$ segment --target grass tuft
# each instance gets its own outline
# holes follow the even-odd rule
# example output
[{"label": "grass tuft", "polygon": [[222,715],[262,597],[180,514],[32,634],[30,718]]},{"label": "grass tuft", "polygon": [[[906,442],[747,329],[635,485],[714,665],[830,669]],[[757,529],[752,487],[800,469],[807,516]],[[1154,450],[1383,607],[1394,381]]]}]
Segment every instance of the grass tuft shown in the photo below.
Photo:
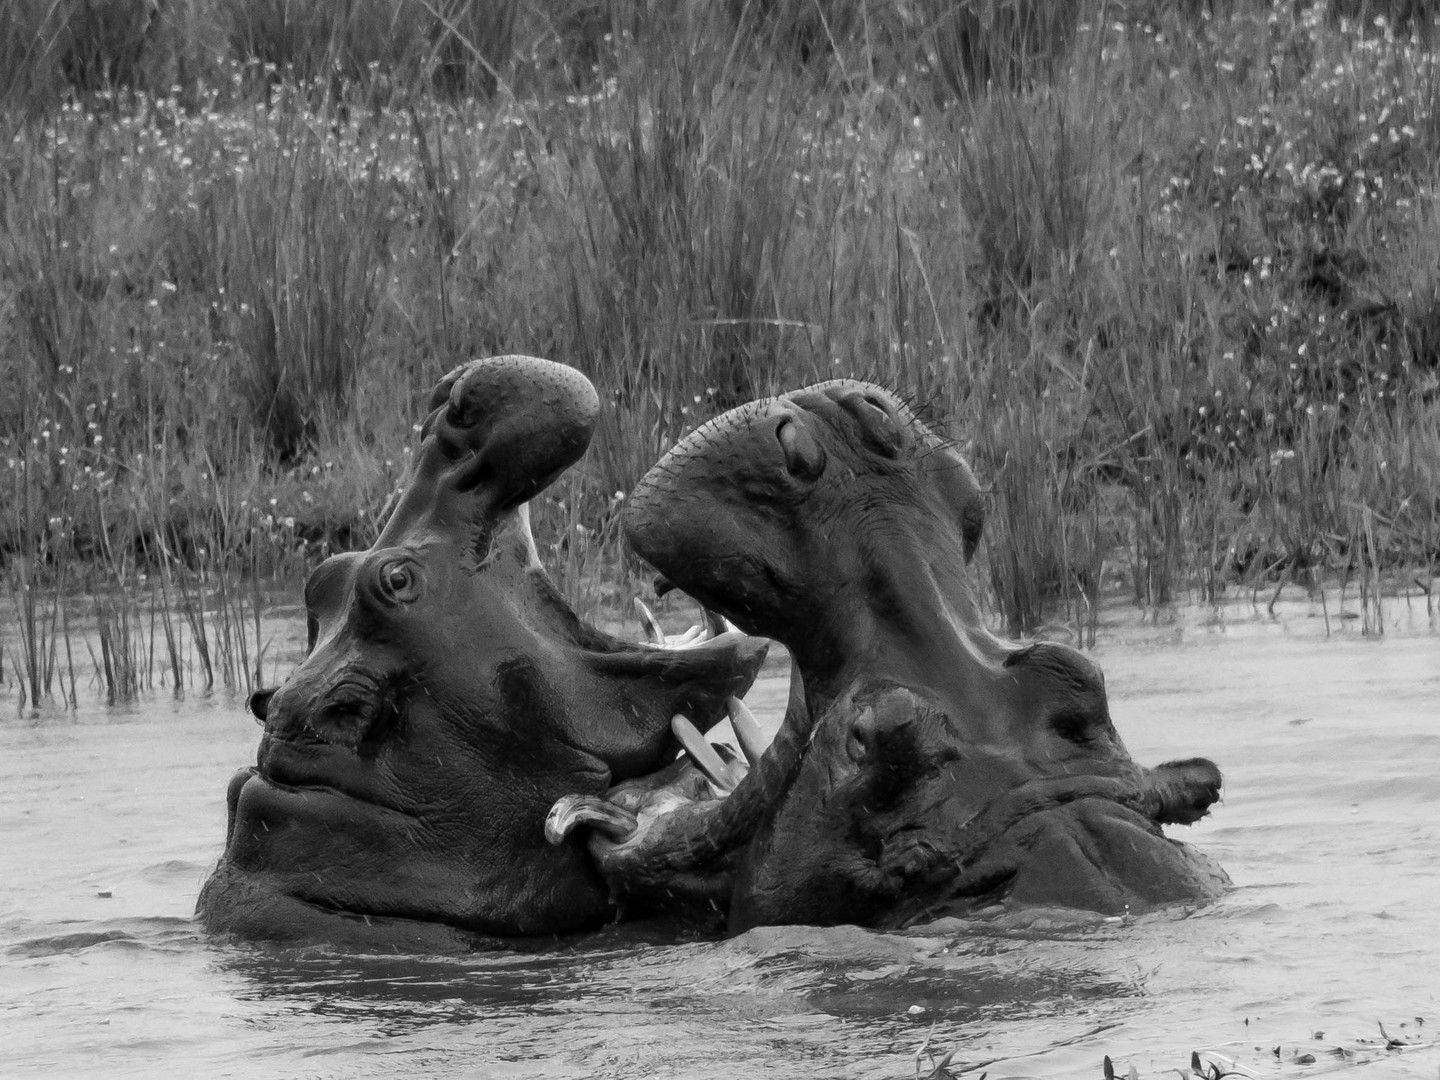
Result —
[{"label": "grass tuft", "polygon": [[265,589],[376,535],[376,513],[406,473],[419,401],[440,374],[471,356],[523,351],[575,364],[597,383],[605,406],[592,454],[534,508],[538,534],[582,608],[623,604],[634,587],[615,524],[626,490],[685,431],[736,402],[822,378],[853,374],[898,388],[947,426],[994,494],[982,569],[998,619],[1018,633],[1064,620],[1089,637],[1098,598],[1121,589],[1141,605],[1340,586],[1378,632],[1392,583],[1414,579],[1433,607],[1440,547],[1440,278],[1440,77],[1430,12],[1402,3],[926,3],[486,4],[464,0],[238,3],[233,0],[18,0],[0,9],[0,378],[0,565],[12,612],[1,630],[7,693],[73,705],[83,639],[92,641],[105,695],[248,686],[266,655],[257,620]]}]

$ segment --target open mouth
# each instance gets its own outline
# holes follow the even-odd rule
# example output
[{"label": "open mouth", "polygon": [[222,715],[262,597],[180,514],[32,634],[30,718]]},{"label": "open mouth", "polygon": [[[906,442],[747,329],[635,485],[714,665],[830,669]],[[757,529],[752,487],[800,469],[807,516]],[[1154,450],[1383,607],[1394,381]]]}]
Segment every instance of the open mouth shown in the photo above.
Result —
[{"label": "open mouth", "polygon": [[[777,799],[792,783],[815,730],[815,719],[807,705],[803,680],[792,657],[789,699],[784,720],[774,738],[767,740],[758,721],[739,697],[730,697],[726,712],[741,752],[740,757],[707,738],[686,715],[674,716],[671,729],[682,750],[680,757],[660,772],[617,785],[602,796],[575,794],[563,796],[552,805],[545,821],[545,835],[553,845],[563,844],[578,828],[586,830],[590,854],[614,888],[637,895],[652,887],[669,896],[689,895],[712,900],[727,875],[723,859],[749,841]],[[704,626],[678,636],[681,641],[705,641]],[[726,623],[715,621],[724,634],[740,632]]]}]

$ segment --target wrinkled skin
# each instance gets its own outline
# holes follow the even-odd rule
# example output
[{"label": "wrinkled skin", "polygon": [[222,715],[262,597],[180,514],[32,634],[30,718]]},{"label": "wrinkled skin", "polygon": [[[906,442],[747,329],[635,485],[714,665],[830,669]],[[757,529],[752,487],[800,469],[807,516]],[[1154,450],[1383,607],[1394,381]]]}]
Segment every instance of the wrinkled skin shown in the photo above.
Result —
[{"label": "wrinkled skin", "polygon": [[982,534],[984,496],[960,455],[883,388],[843,379],[742,406],[692,432],[644,477],[629,502],[625,524],[630,545],[672,584],[750,632],[776,638],[789,648],[805,692],[790,707],[775,743],[728,800],[702,799],[651,818],[631,834],[597,829],[591,849],[616,888],[652,891],[725,857],[736,861],[729,903],[730,928],[781,922],[855,922],[884,927],[1017,905],[1063,906],[1116,914],[1218,895],[1228,880],[1209,860],[1163,835],[1161,824],[1195,822],[1219,796],[1221,774],[1201,758],[1147,770],[1133,762],[1110,721],[1102,673],[1082,654],[1059,644],[1018,645],[996,639],[982,626],[967,565]]},{"label": "wrinkled skin", "polygon": [[255,767],[240,771],[230,785],[226,851],[200,896],[197,913],[208,928],[254,938],[345,941],[410,948],[461,948],[484,936],[551,935],[599,926],[614,915],[610,891],[577,839],[555,846],[541,832],[546,809],[563,792],[603,792],[619,781],[660,770],[676,756],[670,721],[676,711],[715,720],[729,695],[744,692],[763,658],[763,644],[733,632],[683,652],[624,643],[583,624],[559,596],[537,559],[523,504],[579,458],[589,443],[598,403],[590,383],[572,369],[529,357],[499,357],[463,365],[437,386],[409,486],[371,549],[332,557],[313,572],[305,590],[310,642],[307,657],[279,689],[254,695],[251,707],[264,726]]}]

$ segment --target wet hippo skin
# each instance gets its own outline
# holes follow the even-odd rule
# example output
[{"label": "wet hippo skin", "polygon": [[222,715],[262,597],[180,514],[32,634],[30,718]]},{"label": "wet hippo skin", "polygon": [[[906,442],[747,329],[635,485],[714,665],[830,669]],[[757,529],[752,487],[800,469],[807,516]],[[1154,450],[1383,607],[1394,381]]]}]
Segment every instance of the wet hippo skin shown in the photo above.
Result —
[{"label": "wet hippo skin", "polygon": [[747,689],[763,657],[764,643],[732,632],[680,651],[615,640],[576,618],[539,564],[524,504],[581,457],[588,445],[599,405],[593,387],[576,370],[543,360],[511,356],[471,362],[453,371],[435,388],[409,485],[371,548],[326,559],[306,583],[309,653],[280,687],[253,696],[251,708],[264,727],[255,764],[230,782],[226,849],[199,897],[197,916],[213,931],[266,939],[355,941],[411,948],[449,948],[489,936],[549,935],[597,927],[615,916],[611,892],[578,837],[558,845],[546,842],[542,826],[549,806],[564,792],[602,793],[622,780],[662,769],[678,751],[669,722],[679,712],[709,723],[724,715],[726,699]]},{"label": "wet hippo skin", "polygon": [[[717,789],[689,798],[631,783],[617,793],[630,811],[624,822],[595,813],[591,851],[617,892],[690,888],[697,877],[725,873],[731,929],[782,922],[859,923],[881,927],[1030,905],[1069,907],[1111,914],[1215,897],[1229,881],[1207,858],[1164,834],[1162,825],[1197,821],[1219,797],[1222,776],[1211,762],[1197,758],[1146,769],[1132,761],[1110,719],[1102,673],[1086,656],[1061,644],[1006,642],[983,627],[969,564],[984,529],[984,494],[961,454],[895,395],[872,384],[840,379],[742,406],[707,423],[680,442],[644,477],[626,506],[625,528],[633,549],[676,587],[753,633],[779,639],[795,661],[790,708],[774,743],[727,798]],[[576,804],[556,806],[558,837]]]}]

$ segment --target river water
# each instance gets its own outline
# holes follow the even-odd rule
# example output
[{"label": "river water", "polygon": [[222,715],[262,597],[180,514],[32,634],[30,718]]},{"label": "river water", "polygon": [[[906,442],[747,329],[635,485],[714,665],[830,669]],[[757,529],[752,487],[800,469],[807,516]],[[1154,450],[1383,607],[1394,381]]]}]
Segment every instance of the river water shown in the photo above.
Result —
[{"label": "river water", "polygon": [[[1440,636],[1422,598],[1387,602],[1383,635],[1364,635],[1331,598],[1328,614],[1301,601],[1273,617],[1246,607],[1143,616],[1117,607],[1104,622],[1095,656],[1106,671],[1115,721],[1135,758],[1147,764],[1200,753],[1217,760],[1227,776],[1224,803],[1183,836],[1227,867],[1236,888],[1213,906],[1119,921],[939,924],[901,935],[842,929],[764,928],[730,940],[673,944],[608,933],[536,954],[380,957],[210,942],[189,920],[197,892],[222,847],[225,781],[252,758],[259,731],[232,701],[184,701],[62,712],[16,717],[13,684],[0,690],[0,858],[0,1076],[431,1077],[916,1077],[949,1052],[954,1076],[1101,1077],[1106,1055],[1120,1076],[1172,1076],[1192,1062],[1264,1076],[1440,1076]],[[751,695],[752,706],[777,721],[786,689],[776,670]]]}]

